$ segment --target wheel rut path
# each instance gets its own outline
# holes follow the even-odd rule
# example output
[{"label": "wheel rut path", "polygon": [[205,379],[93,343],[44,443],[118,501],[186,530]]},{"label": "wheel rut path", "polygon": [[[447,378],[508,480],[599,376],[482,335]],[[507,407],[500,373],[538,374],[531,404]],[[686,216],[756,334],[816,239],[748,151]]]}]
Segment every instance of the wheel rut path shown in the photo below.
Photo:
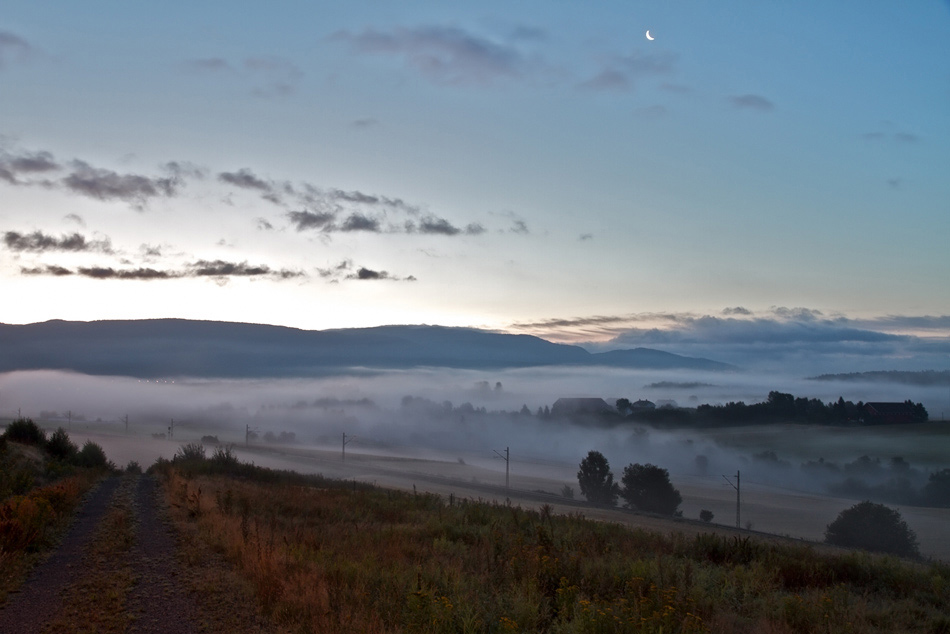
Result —
[{"label": "wheel rut path", "polygon": [[[92,631],[125,632],[132,634],[190,634],[207,630],[199,626],[201,609],[194,594],[190,593],[177,558],[178,549],[174,532],[162,512],[161,489],[152,475],[126,475],[107,478],[89,493],[57,549],[33,570],[19,591],[10,594],[0,609],[0,631],[4,634],[45,634],[49,632]],[[131,511],[131,544],[127,548],[113,547],[106,557],[96,556],[97,536],[109,514],[119,504]],[[122,596],[118,602],[98,601],[98,597],[88,595],[77,605],[75,597],[89,593],[90,578],[113,576],[119,568],[131,569],[132,583],[119,591]],[[120,614],[102,615],[103,610],[119,610]],[[92,624],[97,620],[109,624],[103,629]]]}]

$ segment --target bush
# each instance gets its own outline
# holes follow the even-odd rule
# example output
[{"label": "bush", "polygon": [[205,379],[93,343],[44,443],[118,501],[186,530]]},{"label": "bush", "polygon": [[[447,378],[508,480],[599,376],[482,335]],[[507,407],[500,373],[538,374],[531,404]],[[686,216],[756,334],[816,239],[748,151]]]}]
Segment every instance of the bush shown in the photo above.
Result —
[{"label": "bush", "polygon": [[622,479],[623,486],[620,493],[629,507],[642,511],[668,515],[677,514],[677,509],[682,501],[682,495],[670,483],[668,471],[652,464],[631,464],[624,468]]},{"label": "bush", "polygon": [[619,487],[613,480],[613,475],[610,471],[609,464],[604,455],[596,451],[590,451],[587,456],[581,462],[577,476],[581,492],[590,502],[612,506],[616,504],[619,491]]},{"label": "bush", "polygon": [[125,469],[125,472],[129,474],[141,474],[142,470],[141,466],[136,460],[130,460]]},{"label": "bush", "polygon": [[919,557],[918,542],[915,532],[909,528],[898,512],[883,505],[865,501],[841,512],[836,520],[827,526],[824,542],[835,545],[859,548],[870,551],[894,554],[900,556]]},{"label": "bush", "polygon": [[5,431],[4,436],[7,440],[24,444],[37,445],[42,446],[46,440],[44,431],[37,426],[35,422],[30,419],[19,418],[10,423]]},{"label": "bush", "polygon": [[713,512],[703,508],[700,512],[699,517],[702,521],[708,523],[712,521],[714,517]]},{"label": "bush", "polygon": [[46,443],[46,447],[47,453],[53,458],[65,462],[70,462],[76,457],[79,451],[78,447],[71,441],[69,435],[61,426],[52,434]]},{"label": "bush", "polygon": [[91,468],[108,467],[109,463],[105,453],[101,446],[96,443],[87,440],[78,454],[76,458],[76,463],[78,466]]},{"label": "bush", "polygon": [[216,465],[226,467],[237,465],[239,462],[233,451],[233,445],[228,444],[222,447],[218,447],[212,452],[211,461]]},{"label": "bush", "polygon": [[197,460],[205,460],[205,450],[202,444],[198,443],[191,443],[180,446],[173,459],[174,462]]}]

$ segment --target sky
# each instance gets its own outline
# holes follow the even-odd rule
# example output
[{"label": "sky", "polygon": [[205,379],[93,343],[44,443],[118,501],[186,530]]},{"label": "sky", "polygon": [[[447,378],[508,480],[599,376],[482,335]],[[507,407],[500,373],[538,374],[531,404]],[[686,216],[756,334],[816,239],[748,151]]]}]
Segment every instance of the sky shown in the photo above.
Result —
[{"label": "sky", "polygon": [[750,346],[777,363],[818,350],[846,356],[859,369],[950,369],[950,2],[749,2],[671,1],[377,2],[82,2],[5,0],[0,20],[0,280],[6,293],[0,323],[174,317],[276,324],[313,329],[420,323],[487,328],[604,348],[644,346],[734,361]]}]

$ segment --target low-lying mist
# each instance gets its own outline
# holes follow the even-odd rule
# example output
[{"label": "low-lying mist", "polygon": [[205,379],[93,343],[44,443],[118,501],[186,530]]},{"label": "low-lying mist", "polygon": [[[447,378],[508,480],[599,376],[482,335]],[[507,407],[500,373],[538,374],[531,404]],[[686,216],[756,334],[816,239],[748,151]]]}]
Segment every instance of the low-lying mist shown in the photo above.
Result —
[{"label": "low-lying mist", "polygon": [[0,419],[22,414],[50,426],[94,427],[124,432],[126,416],[135,435],[164,434],[174,419],[176,440],[193,441],[212,434],[224,442],[243,443],[249,427],[261,441],[282,439],[296,444],[339,446],[343,433],[352,439],[347,451],[396,451],[409,455],[437,452],[450,457],[490,456],[510,446],[514,468],[526,469],[529,462],[546,461],[576,465],[590,449],[605,453],[618,480],[625,464],[650,462],[668,469],[672,476],[702,476],[714,479],[741,469],[744,481],[823,492],[851,476],[871,486],[881,486],[901,476],[918,488],[931,470],[947,467],[946,434],[942,444],[872,427],[834,428],[778,425],[731,428],[660,430],[626,421],[614,427],[586,425],[542,415],[560,397],[601,397],[612,405],[617,398],[644,399],[687,407],[733,401],[759,402],[773,389],[828,402],[842,396],[849,401],[923,401],[933,420],[950,411],[947,388],[871,383],[816,382],[798,378],[727,373],[637,371],[597,368],[554,368],[507,370],[492,372],[437,369],[406,371],[353,371],[351,375],[308,379],[248,380],[171,379],[156,381],[83,375],[52,371],[17,372],[0,375]]}]

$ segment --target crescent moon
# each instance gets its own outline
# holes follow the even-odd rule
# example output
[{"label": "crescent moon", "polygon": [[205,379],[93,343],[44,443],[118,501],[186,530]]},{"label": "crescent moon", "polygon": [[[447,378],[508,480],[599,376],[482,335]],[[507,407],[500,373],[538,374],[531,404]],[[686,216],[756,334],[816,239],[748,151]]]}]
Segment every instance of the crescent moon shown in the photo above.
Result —
[{"label": "crescent moon", "polygon": [[645,35],[648,40],[653,41],[656,39],[652,36],[651,35],[649,30],[647,30]]}]

